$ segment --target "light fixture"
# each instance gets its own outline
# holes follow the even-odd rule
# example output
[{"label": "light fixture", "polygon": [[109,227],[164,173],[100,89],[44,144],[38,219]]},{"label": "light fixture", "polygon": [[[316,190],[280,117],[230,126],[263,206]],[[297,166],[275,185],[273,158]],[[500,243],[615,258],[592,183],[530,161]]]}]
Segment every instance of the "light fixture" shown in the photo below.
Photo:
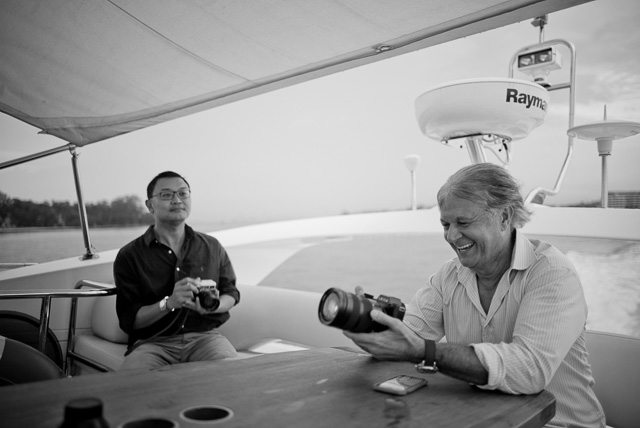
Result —
[{"label": "light fixture", "polygon": [[417,207],[416,182],[415,177],[415,173],[420,163],[421,159],[419,155],[413,154],[411,155],[407,155],[404,159],[404,163],[406,167],[409,171],[411,175],[412,190],[411,209],[416,211]]},{"label": "light fixture", "polygon": [[530,75],[534,78],[534,82],[546,87],[550,86],[547,81],[547,77],[550,71],[560,69],[561,67],[561,55],[556,51],[555,46],[551,46],[536,50],[522,53],[517,56],[517,67],[520,72]]}]

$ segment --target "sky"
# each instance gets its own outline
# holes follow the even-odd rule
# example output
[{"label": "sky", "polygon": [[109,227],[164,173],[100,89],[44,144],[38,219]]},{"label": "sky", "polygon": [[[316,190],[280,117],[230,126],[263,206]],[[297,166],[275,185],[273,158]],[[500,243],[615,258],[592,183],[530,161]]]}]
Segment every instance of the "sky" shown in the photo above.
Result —
[{"label": "sky", "polygon": [[[538,42],[539,30],[526,21],[300,84],[77,149],[85,203],[108,201],[127,195],[137,195],[144,201],[147,183],[160,171],[173,170],[185,176],[192,188],[192,223],[248,223],[409,208],[411,204],[411,177],[402,159],[414,153],[422,159],[415,174],[418,206],[434,206],[436,193],[449,175],[470,162],[466,150],[446,146],[422,135],[415,117],[414,99],[433,87],[458,79],[507,76],[511,56],[519,49]],[[575,126],[602,121],[606,104],[608,120],[640,121],[640,3],[635,0],[598,0],[550,15],[544,40],[565,39],[575,44],[577,55]],[[552,91],[545,122],[525,139],[512,142],[513,157],[508,170],[521,182],[524,196],[534,187],[554,188],[567,151],[568,90]],[[64,152],[0,171],[0,191],[14,198],[36,201],[77,201],[69,152]],[[558,196],[547,197],[545,204],[554,205],[601,200],[601,161],[594,141],[575,140],[573,157]],[[37,134],[37,129],[0,112],[0,163],[64,145],[64,141],[52,136]],[[609,191],[640,191],[640,134],[615,142],[608,163]],[[567,80],[565,70],[551,76],[552,84]],[[568,71],[568,50],[559,49]],[[527,76],[515,72],[514,78],[530,80]]]}]

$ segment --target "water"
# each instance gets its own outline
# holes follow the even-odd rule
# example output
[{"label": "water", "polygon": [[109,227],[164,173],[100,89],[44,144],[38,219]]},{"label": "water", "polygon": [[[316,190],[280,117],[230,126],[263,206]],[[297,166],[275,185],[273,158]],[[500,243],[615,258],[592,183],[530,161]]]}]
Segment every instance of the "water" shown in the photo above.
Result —
[{"label": "water", "polygon": [[[260,283],[262,285],[322,292],[333,286],[352,292],[357,284],[362,286],[366,292],[375,296],[382,294],[395,296],[407,303],[414,294],[443,263],[455,256],[440,234],[369,236],[337,241],[307,248],[290,258]],[[574,264],[581,278],[589,310],[587,329],[630,335],[640,337],[640,242],[630,241],[528,235],[550,243],[567,255]]]},{"label": "water", "polygon": [[[308,247],[289,259],[263,280],[259,285],[323,292],[332,286],[352,291],[357,284],[373,295],[385,294],[409,301],[417,289],[423,286],[433,272],[454,254],[439,234],[412,235],[370,236],[331,240],[324,244]],[[549,242],[565,253],[573,262],[581,277],[589,310],[587,325],[589,329],[630,335],[640,337],[640,242],[629,241],[559,237],[531,236]],[[68,229],[11,233],[0,233],[0,263],[28,262],[38,263],[81,255],[85,253],[81,231]],[[119,248],[144,232],[145,227],[91,229],[91,243],[98,252]],[[212,232],[232,225],[194,225],[195,229]]]},{"label": "water", "polygon": [[[82,232],[76,229],[64,229],[62,230],[39,230],[14,233],[0,233],[0,263],[39,263],[77,256],[79,257],[85,253]],[[99,252],[120,247],[143,233],[146,227],[133,227],[129,228],[114,228],[92,229],[90,233],[91,243],[95,252]]]},{"label": "water", "polygon": [[[82,230],[78,229],[46,229],[42,230],[27,230],[16,232],[0,232],[0,263],[42,263],[55,260],[73,257],[81,257],[85,252]],[[94,252],[101,252],[120,248],[132,240],[144,233],[148,226],[137,226],[135,227],[113,228],[90,228],[90,235],[91,244]],[[212,224],[194,224],[193,226],[196,230],[209,232],[241,225],[241,224],[218,223]]]}]

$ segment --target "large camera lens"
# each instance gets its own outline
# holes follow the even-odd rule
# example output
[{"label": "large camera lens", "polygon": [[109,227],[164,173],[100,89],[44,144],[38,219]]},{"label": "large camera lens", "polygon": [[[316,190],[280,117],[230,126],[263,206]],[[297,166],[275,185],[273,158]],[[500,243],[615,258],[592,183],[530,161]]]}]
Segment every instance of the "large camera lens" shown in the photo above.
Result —
[{"label": "large camera lens", "polygon": [[321,299],[318,310],[318,315],[320,320],[323,324],[353,332],[362,332],[381,331],[385,327],[371,320],[370,313],[373,307],[372,303],[368,298],[334,288],[331,288],[324,293]]}]

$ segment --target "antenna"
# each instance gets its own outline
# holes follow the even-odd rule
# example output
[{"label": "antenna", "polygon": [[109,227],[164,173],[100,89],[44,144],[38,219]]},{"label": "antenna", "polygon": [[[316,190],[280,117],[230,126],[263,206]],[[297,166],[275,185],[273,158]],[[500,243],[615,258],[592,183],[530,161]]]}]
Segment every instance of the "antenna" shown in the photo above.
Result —
[{"label": "antenna", "polygon": [[471,162],[475,164],[487,162],[486,149],[495,155],[502,165],[507,167],[511,158],[511,142],[527,137],[531,131],[542,124],[546,115],[549,98],[548,91],[537,83],[510,78],[481,78],[454,81],[432,88],[417,98],[415,102],[416,116],[419,127],[425,136],[449,146],[451,141],[462,148],[466,145]]},{"label": "antenna", "polygon": [[601,157],[601,202],[602,208],[608,208],[608,157],[611,156],[613,141],[635,135],[640,134],[640,123],[628,121],[607,121],[607,109],[605,104],[604,108],[603,121],[574,127],[569,129],[567,132],[570,137],[575,137],[584,140],[593,140],[597,141],[598,152]]}]

